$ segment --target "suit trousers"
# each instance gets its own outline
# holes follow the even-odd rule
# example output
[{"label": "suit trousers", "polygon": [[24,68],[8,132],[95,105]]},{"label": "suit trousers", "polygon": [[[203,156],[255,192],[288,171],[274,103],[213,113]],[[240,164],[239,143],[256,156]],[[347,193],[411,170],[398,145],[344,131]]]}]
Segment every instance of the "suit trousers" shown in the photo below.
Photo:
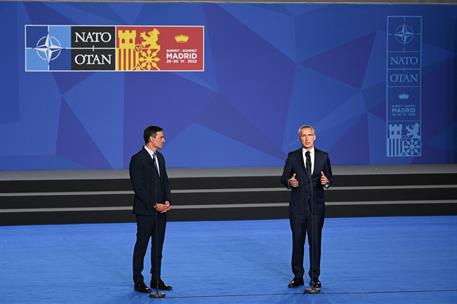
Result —
[{"label": "suit trousers", "polygon": [[312,214],[308,212],[300,214],[290,212],[289,216],[292,233],[292,260],[291,262],[292,268],[295,278],[303,278],[304,274],[304,269],[303,265],[304,259],[304,246],[306,235],[308,235],[308,239],[310,262],[310,268],[308,272],[309,275],[312,280],[318,280],[320,273],[321,245],[322,231],[324,220],[324,214]]},{"label": "suit trousers", "polygon": [[[150,238],[152,240],[151,253],[151,268],[150,273],[152,274],[151,281],[161,280],[161,268],[162,252],[165,235],[167,215],[156,212],[156,215],[136,215],[137,228],[136,241],[133,256],[133,279],[135,283],[142,282],[144,279],[142,275],[142,271],[144,267],[144,258]],[[157,221],[157,234],[156,231],[156,219]]]}]

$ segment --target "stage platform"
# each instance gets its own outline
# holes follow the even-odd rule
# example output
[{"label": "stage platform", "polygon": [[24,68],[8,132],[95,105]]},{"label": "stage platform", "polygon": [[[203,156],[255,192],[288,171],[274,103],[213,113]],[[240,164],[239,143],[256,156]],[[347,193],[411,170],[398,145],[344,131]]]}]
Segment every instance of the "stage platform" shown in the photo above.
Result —
[{"label": "stage platform", "polygon": [[[0,225],[78,223],[127,222],[134,220],[131,210],[133,194],[126,170],[112,170],[108,171],[56,171],[0,172]],[[457,164],[449,165],[363,166],[334,166],[335,186],[326,192],[327,208],[326,217],[389,216],[414,215],[457,215]],[[169,215],[169,220],[204,220],[263,219],[286,218],[288,213],[289,191],[280,184],[281,167],[267,168],[209,169],[170,169],[169,174],[171,181],[174,209]]]},{"label": "stage platform", "polygon": [[[292,277],[290,266],[291,248],[291,235],[288,220],[214,221],[169,222],[164,246],[162,278],[174,288],[163,300],[150,299],[147,295],[133,291],[131,261],[136,229],[133,223],[6,226],[0,228],[0,287],[1,303],[16,304],[84,303],[89,304],[161,303],[180,304],[249,304],[266,303],[287,304],[302,303],[325,304],[333,303],[344,304],[428,304],[432,303],[453,304],[457,303],[457,216],[423,216],[419,217],[384,217],[328,218],[324,224],[322,265],[321,269],[322,293],[318,295],[304,295],[303,288],[289,289],[286,284]],[[149,259],[145,258],[145,281],[149,282]],[[308,250],[305,250],[305,270],[308,266]]]}]

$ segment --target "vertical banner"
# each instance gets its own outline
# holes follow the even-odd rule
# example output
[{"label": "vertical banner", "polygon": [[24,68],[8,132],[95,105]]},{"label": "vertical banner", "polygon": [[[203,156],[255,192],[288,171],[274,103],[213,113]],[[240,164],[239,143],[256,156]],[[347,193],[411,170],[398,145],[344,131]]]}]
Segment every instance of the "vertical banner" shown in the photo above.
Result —
[{"label": "vertical banner", "polygon": [[416,157],[421,156],[422,139],[421,136],[421,93],[422,61],[422,16],[387,16],[387,44],[386,81],[386,152],[388,157]]}]

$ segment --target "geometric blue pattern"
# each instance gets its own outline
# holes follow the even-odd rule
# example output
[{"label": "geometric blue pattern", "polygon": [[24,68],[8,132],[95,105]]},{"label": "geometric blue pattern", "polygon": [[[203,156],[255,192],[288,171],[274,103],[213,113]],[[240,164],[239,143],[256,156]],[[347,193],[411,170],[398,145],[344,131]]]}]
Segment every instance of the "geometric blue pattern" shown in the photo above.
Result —
[{"label": "geometric blue pattern", "polygon": [[[66,102],[85,129],[88,134],[102,154],[106,161],[114,168],[122,166],[123,159],[122,158],[123,145],[122,141],[118,139],[123,137],[123,119],[122,115],[124,104],[124,78],[122,74],[116,75],[111,75],[104,73],[94,73],[64,94]],[[93,89],[93,82],[106,82],[108,79],[111,84],[110,86],[103,86]],[[81,153],[80,160],[83,161],[87,156]],[[111,112],[105,109],[113,109]]]},{"label": "geometric blue pattern", "polygon": [[[0,56],[6,61],[0,70],[2,94],[0,109],[0,134],[3,140],[0,155],[0,170],[125,169],[132,155],[143,144],[142,129],[153,123],[164,127],[167,141],[164,152],[169,167],[223,168],[232,167],[282,166],[288,152],[298,147],[297,128],[304,123],[314,124],[317,132],[316,146],[330,152],[333,165],[373,164],[457,163],[457,92],[454,87],[457,82],[457,5],[397,5],[279,4],[119,3],[0,2],[2,14],[1,25],[7,31],[8,47],[0,48]],[[25,59],[29,70],[48,70],[47,62],[28,60],[37,57],[30,42],[24,41],[24,25],[34,25],[27,34],[44,37],[49,29],[52,36],[64,37],[69,27],[36,26],[41,24],[72,25],[205,25],[205,72],[127,73],[94,72],[60,73],[24,72]],[[386,16],[422,16],[422,77],[421,82],[422,156],[394,159],[386,157]],[[68,49],[71,41],[59,40],[63,49],[60,57],[71,56]],[[65,69],[61,62],[54,59],[52,68]]]}]

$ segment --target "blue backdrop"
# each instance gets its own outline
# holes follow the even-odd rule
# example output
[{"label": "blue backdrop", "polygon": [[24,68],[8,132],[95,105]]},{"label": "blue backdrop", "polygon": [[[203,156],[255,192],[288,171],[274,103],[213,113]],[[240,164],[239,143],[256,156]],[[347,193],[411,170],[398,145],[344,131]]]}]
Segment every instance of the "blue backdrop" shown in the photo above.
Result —
[{"label": "blue backdrop", "polygon": [[[282,166],[288,151],[298,148],[297,129],[303,123],[313,123],[317,132],[316,146],[329,152],[335,165],[418,163],[455,163],[457,159],[457,5],[375,5],[259,4],[104,3],[0,2],[0,22],[2,26],[1,69],[0,133],[1,137],[0,170],[118,169],[126,168],[131,155],[141,147],[143,127],[154,123],[165,128],[167,142],[164,151],[169,167],[227,167]],[[100,25],[205,25],[205,72],[82,72],[76,73],[24,72],[24,28],[25,24]],[[420,80],[416,103],[420,128],[419,152],[412,156],[388,157],[386,142],[388,120],[387,87],[386,79],[389,29],[388,16],[417,16],[421,22],[420,37]]]}]

